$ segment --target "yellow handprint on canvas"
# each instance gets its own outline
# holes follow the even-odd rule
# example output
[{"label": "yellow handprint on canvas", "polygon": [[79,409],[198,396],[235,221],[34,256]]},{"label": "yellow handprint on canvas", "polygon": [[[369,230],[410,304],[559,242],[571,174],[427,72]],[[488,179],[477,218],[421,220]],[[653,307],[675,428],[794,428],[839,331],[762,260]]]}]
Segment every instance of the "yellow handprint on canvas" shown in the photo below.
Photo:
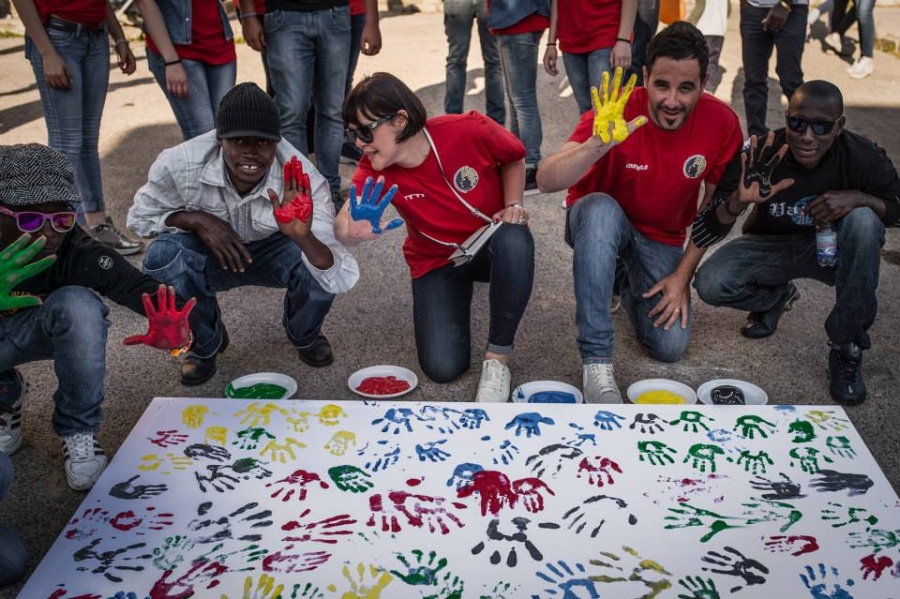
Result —
[{"label": "yellow handprint on canvas", "polygon": [[[620,89],[623,71],[619,66],[615,71],[612,87],[610,89],[609,72],[604,72],[602,76],[602,99],[597,87],[591,87],[591,93],[595,116],[593,126],[593,135],[600,137],[605,144],[613,140],[620,142],[624,141],[633,131],[647,122],[647,118],[643,116],[638,117],[628,124],[624,119],[625,106],[634,88],[636,81],[636,76],[632,74],[624,88]],[[612,135],[609,134],[612,126]]]}]

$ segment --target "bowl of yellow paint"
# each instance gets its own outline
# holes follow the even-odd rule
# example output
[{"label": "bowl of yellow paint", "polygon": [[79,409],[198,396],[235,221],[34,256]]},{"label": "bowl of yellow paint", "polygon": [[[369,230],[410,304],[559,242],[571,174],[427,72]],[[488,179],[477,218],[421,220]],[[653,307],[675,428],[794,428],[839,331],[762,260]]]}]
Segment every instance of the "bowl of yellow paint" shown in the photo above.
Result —
[{"label": "bowl of yellow paint", "polygon": [[697,400],[697,396],[693,389],[687,385],[670,379],[645,379],[634,383],[627,388],[626,396],[630,402],[636,404],[676,405],[695,404]]}]

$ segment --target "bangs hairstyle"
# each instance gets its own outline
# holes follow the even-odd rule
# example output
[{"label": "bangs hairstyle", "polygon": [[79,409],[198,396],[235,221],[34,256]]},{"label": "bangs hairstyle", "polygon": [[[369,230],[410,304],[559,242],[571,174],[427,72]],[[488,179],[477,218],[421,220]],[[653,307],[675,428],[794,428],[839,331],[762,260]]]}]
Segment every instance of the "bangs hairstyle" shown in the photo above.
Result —
[{"label": "bangs hairstyle", "polygon": [[342,112],[343,120],[349,125],[360,126],[359,114],[372,121],[395,114],[400,110],[405,110],[407,118],[407,124],[397,137],[397,143],[402,142],[412,137],[424,128],[427,117],[425,107],[415,93],[394,75],[384,72],[378,72],[366,77],[351,90],[345,101]]},{"label": "bangs hairstyle", "polygon": [[700,79],[703,80],[707,74],[709,59],[709,51],[707,42],[702,33],[693,25],[686,21],[678,21],[673,23],[654,36],[648,45],[646,63],[648,67],[648,72],[652,72],[653,65],[658,58],[663,57],[675,60],[684,60],[697,59],[700,67]]}]

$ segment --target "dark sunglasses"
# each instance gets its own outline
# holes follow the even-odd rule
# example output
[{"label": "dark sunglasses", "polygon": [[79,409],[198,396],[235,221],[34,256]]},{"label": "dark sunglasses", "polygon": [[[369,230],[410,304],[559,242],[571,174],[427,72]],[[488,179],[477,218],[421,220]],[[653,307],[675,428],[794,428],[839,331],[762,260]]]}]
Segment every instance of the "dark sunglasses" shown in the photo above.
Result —
[{"label": "dark sunglasses", "polygon": [[358,139],[367,144],[372,142],[374,138],[374,130],[381,125],[389,121],[398,114],[396,112],[378,119],[366,125],[359,125],[354,129],[346,128],[345,133],[346,141],[351,144],[355,144],[356,140]]},{"label": "dark sunglasses", "polygon": [[76,224],[76,212],[60,212],[48,214],[39,212],[14,212],[0,206],[0,213],[14,218],[19,230],[24,233],[35,233],[41,230],[46,221],[50,221],[52,228],[59,233],[65,233],[71,230]]},{"label": "dark sunglasses", "polygon": [[818,136],[823,136],[829,134],[837,123],[842,117],[833,121],[825,120],[810,120],[794,116],[786,116],[787,124],[791,131],[801,134],[805,133],[808,127],[811,127],[814,134]]}]

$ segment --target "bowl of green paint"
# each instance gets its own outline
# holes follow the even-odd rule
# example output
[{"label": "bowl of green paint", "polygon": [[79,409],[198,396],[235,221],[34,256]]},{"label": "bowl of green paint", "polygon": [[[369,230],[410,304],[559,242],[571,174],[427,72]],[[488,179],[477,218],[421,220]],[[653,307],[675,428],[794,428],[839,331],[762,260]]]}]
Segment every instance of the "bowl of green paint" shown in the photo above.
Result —
[{"label": "bowl of green paint", "polygon": [[259,399],[268,400],[289,399],[296,393],[298,386],[296,380],[284,374],[271,372],[261,372],[240,377],[230,382],[225,389],[225,397],[239,399]]}]

